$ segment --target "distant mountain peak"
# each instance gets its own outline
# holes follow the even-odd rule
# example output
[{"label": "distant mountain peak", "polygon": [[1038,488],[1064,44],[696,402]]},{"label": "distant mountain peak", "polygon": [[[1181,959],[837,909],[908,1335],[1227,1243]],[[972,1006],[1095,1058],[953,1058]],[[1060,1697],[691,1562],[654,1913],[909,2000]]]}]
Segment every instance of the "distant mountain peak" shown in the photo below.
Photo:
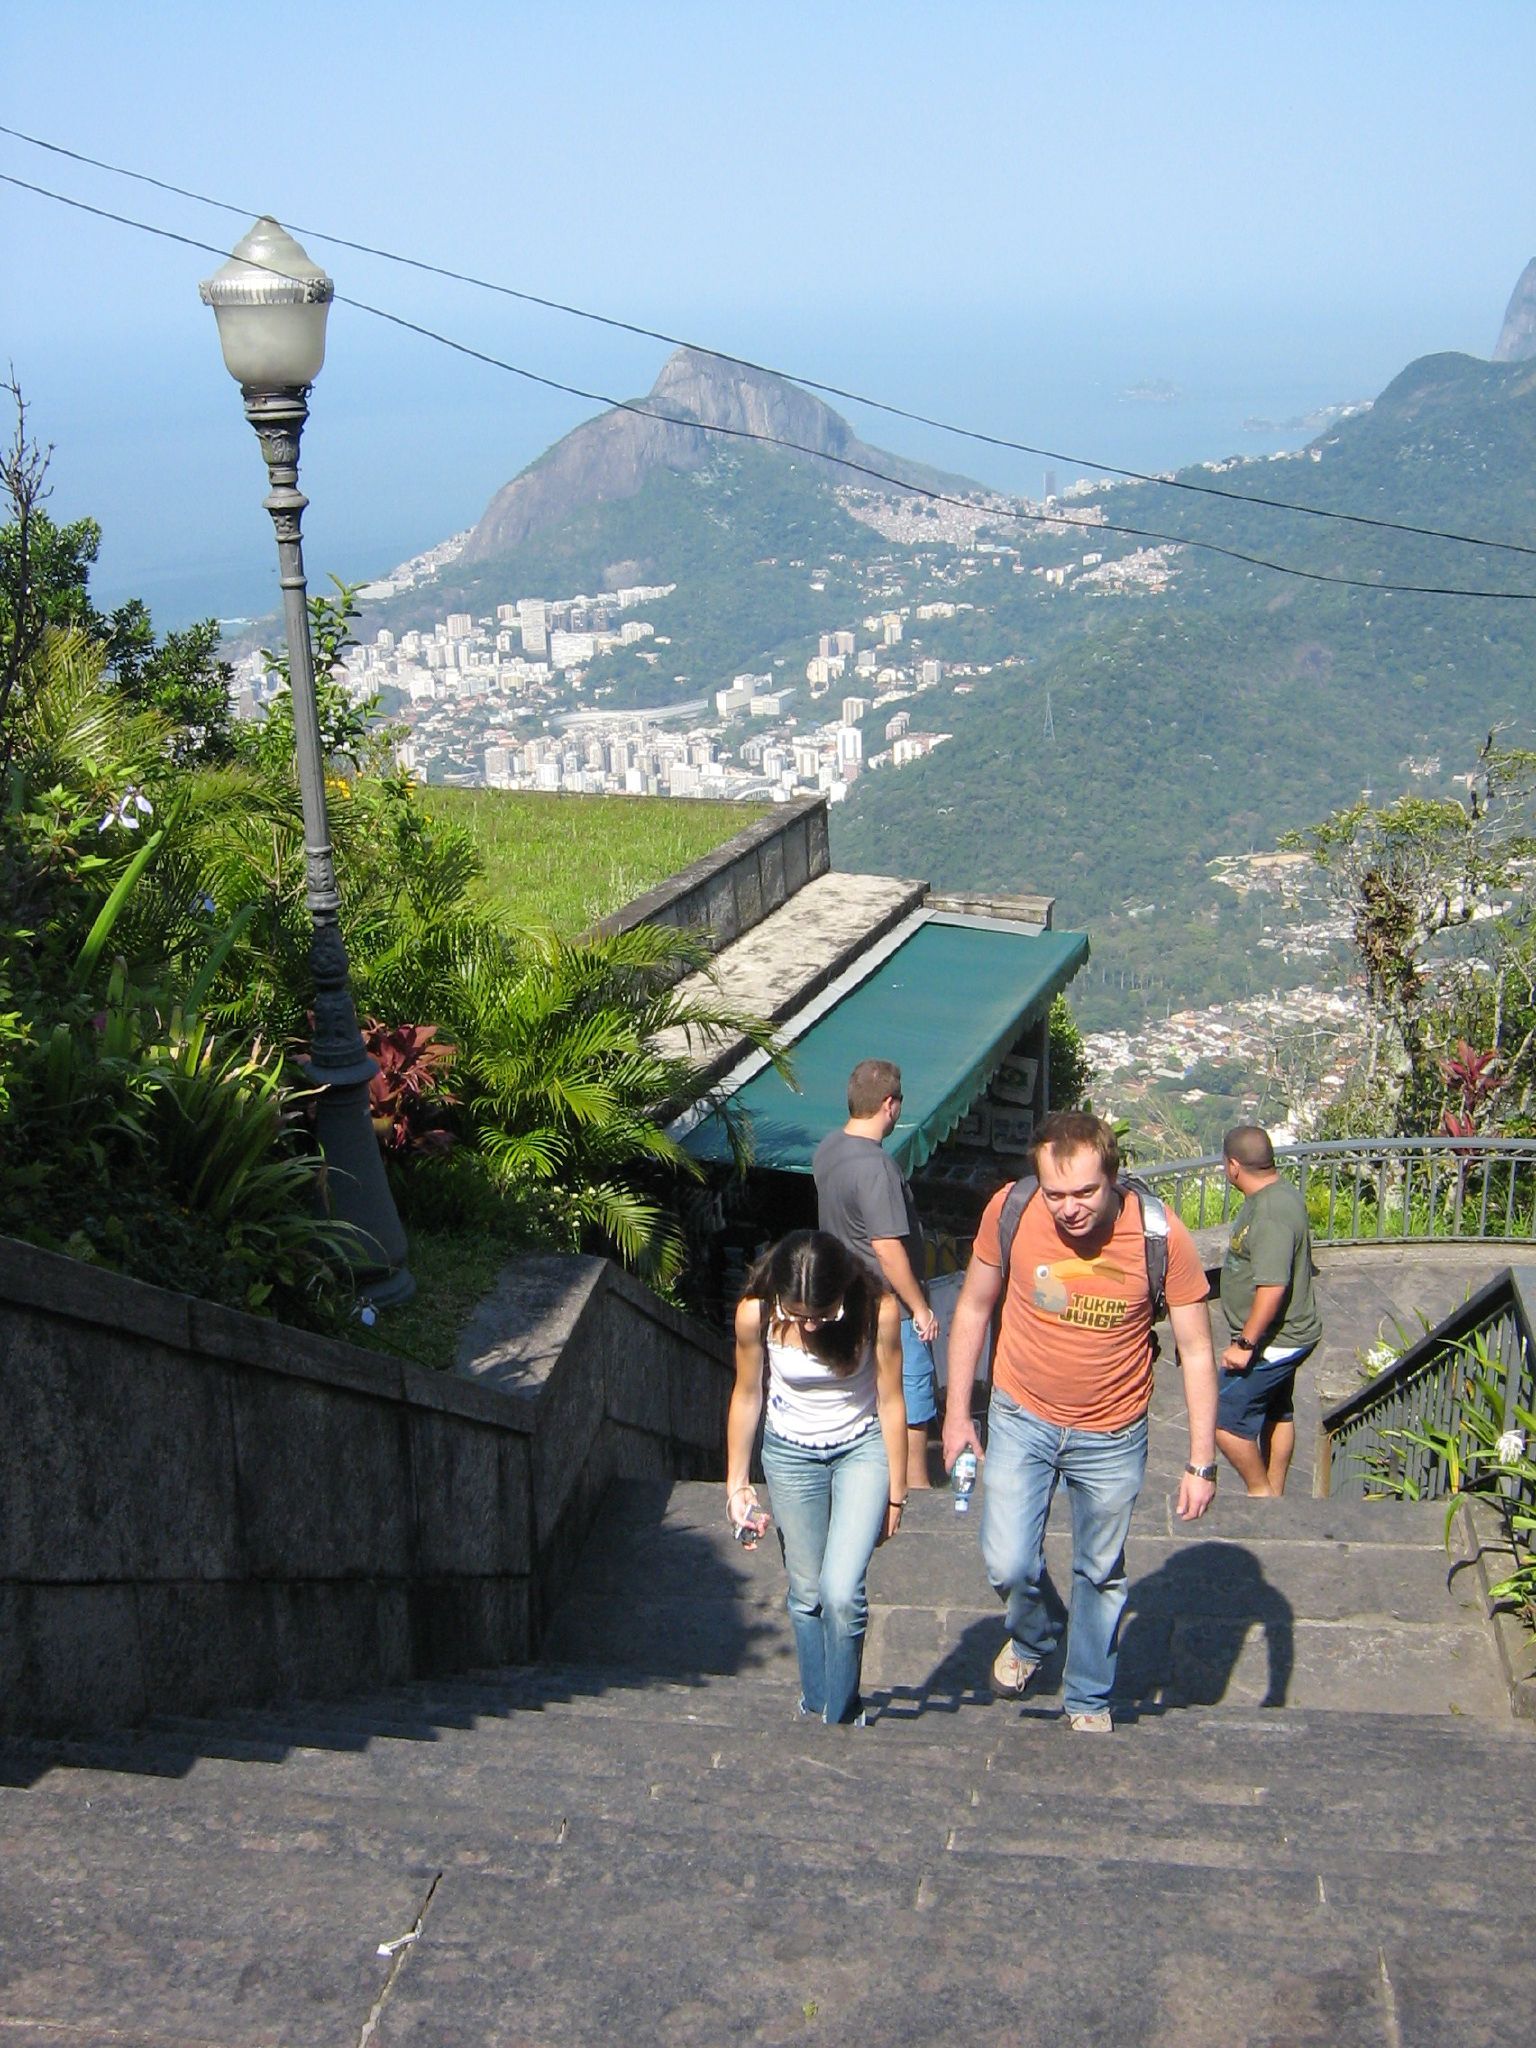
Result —
[{"label": "distant mountain peak", "polygon": [[843,455],[858,444],[848,423],[824,402],[781,376],[684,346],[667,358],[644,404],[661,412],[687,414],[707,426],[795,442],[824,455]]},{"label": "distant mountain peak", "polygon": [[1532,259],[1521,274],[1509,303],[1492,359],[1497,362],[1517,362],[1536,358],[1536,259]]},{"label": "distant mountain peak", "polygon": [[579,426],[498,491],[463,547],[465,564],[498,558],[592,505],[636,496],[659,470],[686,472],[703,469],[734,435],[790,443],[809,454],[861,463],[899,481],[938,482],[933,471],[862,443],[848,423],[826,403],[784,377],[706,352],[680,347],[667,358],[647,397],[614,408]]}]

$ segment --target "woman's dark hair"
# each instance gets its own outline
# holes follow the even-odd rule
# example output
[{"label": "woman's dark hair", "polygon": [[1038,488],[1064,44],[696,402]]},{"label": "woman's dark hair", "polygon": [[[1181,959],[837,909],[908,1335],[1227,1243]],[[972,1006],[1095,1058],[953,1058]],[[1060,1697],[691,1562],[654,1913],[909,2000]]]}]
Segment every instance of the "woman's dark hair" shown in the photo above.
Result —
[{"label": "woman's dark hair", "polygon": [[881,1290],[871,1273],[838,1238],[818,1230],[797,1230],[786,1235],[760,1258],[748,1275],[743,1297],[763,1302],[765,1340],[778,1303],[790,1303],[814,1314],[843,1307],[841,1319],[799,1331],[804,1348],[834,1372],[848,1375],[857,1368],[876,1335]]}]

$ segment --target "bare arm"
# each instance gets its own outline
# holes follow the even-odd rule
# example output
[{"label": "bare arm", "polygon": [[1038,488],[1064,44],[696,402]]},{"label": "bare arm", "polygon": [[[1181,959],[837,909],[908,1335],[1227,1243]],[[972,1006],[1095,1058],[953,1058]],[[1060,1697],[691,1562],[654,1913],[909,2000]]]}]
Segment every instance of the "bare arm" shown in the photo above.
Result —
[{"label": "bare arm", "polygon": [[[1205,1301],[1170,1307],[1168,1312],[1181,1367],[1190,1432],[1190,1463],[1197,1465],[1215,1464],[1215,1431],[1217,1408],[1217,1375],[1211,1338],[1209,1305]],[[1201,1480],[1186,1472],[1181,1476],[1176,1511],[1181,1519],[1196,1519],[1205,1514],[1214,1500],[1215,1480]]]},{"label": "bare arm", "polygon": [[917,1278],[903,1239],[895,1237],[871,1238],[871,1245],[887,1284],[911,1315],[917,1335],[922,1341],[931,1343],[938,1330],[938,1321]]},{"label": "bare arm", "polygon": [[762,1410],[764,1369],[763,1303],[750,1297],[738,1305],[735,1320],[735,1378],[727,1417],[727,1517],[733,1527],[740,1527],[760,1506],[750,1475],[752,1454]]},{"label": "bare arm", "polygon": [[888,1540],[900,1526],[902,1508],[907,1494],[907,1425],[902,1372],[902,1359],[898,1305],[890,1295],[881,1297],[876,1344],[877,1396],[878,1417],[889,1466],[888,1503],[880,1541]]},{"label": "bare arm", "polygon": [[1224,1350],[1221,1361],[1222,1368],[1231,1371],[1244,1371],[1252,1364],[1253,1358],[1280,1314],[1287,1290],[1283,1283],[1259,1285],[1255,1288],[1252,1307],[1237,1335],[1252,1339],[1252,1348],[1245,1349],[1231,1343]]},{"label": "bare arm", "polygon": [[946,1470],[951,1469],[961,1450],[970,1447],[981,1459],[982,1448],[971,1417],[971,1404],[977,1368],[1002,1286],[1002,1269],[972,1255],[950,1328],[947,1350],[947,1385],[943,1439],[943,1457]]}]

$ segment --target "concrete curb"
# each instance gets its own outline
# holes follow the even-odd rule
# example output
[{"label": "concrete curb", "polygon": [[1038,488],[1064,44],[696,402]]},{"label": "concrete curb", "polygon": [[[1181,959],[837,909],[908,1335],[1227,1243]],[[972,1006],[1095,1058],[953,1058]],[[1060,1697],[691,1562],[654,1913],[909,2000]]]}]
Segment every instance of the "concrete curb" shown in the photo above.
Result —
[{"label": "concrete curb", "polygon": [[1489,1589],[1507,1576],[1516,1562],[1495,1507],[1470,1495],[1462,1500],[1457,1518],[1462,1537],[1464,1562],[1473,1564],[1509,1696],[1512,1715],[1521,1720],[1536,1721],[1536,1633],[1507,1605],[1493,1601]]}]

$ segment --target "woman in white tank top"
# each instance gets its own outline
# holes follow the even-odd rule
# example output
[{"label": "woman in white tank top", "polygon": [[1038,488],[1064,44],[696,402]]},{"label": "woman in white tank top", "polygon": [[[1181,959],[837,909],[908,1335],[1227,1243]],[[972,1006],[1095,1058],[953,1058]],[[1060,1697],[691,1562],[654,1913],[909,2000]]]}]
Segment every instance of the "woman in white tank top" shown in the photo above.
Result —
[{"label": "woman in white tank top", "polygon": [[907,1490],[906,1429],[898,1303],[836,1237],[817,1231],[797,1231],[779,1241],[753,1269],[735,1318],[736,1376],[727,1425],[727,1515],[740,1540],[753,1549],[770,1522],[750,1478],[754,1441],[763,1421],[762,1461],[789,1579],[788,1608],[793,1623],[801,1686],[800,1713],[832,1723],[864,1724],[859,1682],[867,1613],[866,1578],[871,1553],[899,1529]]}]

